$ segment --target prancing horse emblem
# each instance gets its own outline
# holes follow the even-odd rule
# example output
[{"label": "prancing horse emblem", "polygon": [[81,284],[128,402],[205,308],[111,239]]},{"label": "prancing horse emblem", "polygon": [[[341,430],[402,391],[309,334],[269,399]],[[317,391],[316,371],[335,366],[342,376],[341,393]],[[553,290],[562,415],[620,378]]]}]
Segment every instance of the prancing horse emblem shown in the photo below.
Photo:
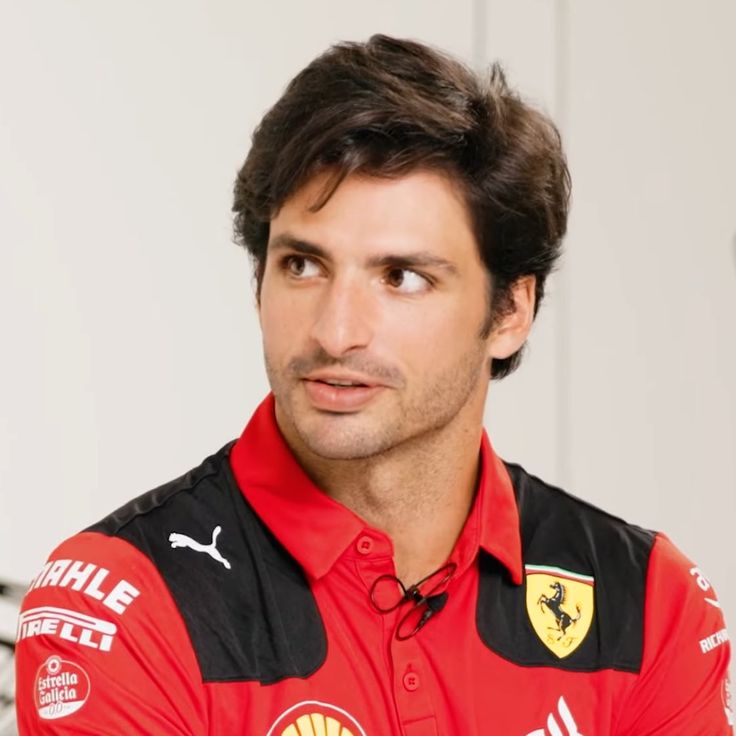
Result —
[{"label": "prancing horse emblem", "polygon": [[526,607],[530,622],[540,641],[558,658],[566,657],[576,650],[587,636],[593,620],[595,603],[594,590],[594,577],[552,566],[526,564],[525,568],[526,574]]},{"label": "prancing horse emblem", "polygon": [[555,581],[548,586],[554,590],[554,595],[550,597],[544,594],[539,596],[538,603],[543,609],[545,605],[552,613],[555,617],[556,629],[559,634],[557,638],[558,641],[564,637],[569,627],[577,623],[581,616],[581,608],[579,604],[576,605],[576,611],[577,615],[574,617],[562,609],[566,595],[566,588],[559,581]]},{"label": "prancing horse emblem", "polygon": [[171,533],[168,538],[172,548],[187,547],[199,552],[204,552],[220,563],[227,569],[231,569],[231,565],[229,561],[224,558],[216,547],[216,541],[221,531],[221,526],[217,525],[214,529],[212,535],[212,541],[208,544],[199,543],[188,536],[178,533]]}]

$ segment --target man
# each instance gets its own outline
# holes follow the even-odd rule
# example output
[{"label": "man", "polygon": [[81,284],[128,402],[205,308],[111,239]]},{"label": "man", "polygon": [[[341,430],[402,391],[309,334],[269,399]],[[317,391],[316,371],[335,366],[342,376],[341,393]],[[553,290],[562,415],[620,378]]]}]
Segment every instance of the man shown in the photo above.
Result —
[{"label": "man", "polygon": [[481,424],[490,378],[502,378],[516,368],[566,228],[569,177],[555,127],[510,91],[498,66],[483,80],[446,55],[416,43],[376,35],[366,43],[337,44],[300,72],[259,125],[235,188],[236,233],[253,258],[266,364],[271,390],[241,434],[180,478],[148,492],[58,547],[30,586],[19,623],[17,696],[21,734],[257,734],[280,736],[484,734],[569,736],[730,734],[727,670],[730,650],[717,597],[704,576],[664,536],[627,524],[497,458]]}]

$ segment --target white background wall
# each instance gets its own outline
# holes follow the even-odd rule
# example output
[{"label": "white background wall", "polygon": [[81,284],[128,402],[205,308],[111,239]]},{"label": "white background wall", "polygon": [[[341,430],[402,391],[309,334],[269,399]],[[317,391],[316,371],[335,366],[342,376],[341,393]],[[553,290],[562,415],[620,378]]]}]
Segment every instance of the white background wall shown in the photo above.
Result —
[{"label": "white background wall", "polygon": [[139,493],[181,474],[240,432],[266,390],[247,256],[230,241],[231,188],[255,124],[294,74],[331,42],[383,32],[433,42],[479,66],[495,58],[504,61],[512,84],[549,111],[561,126],[573,176],[573,209],[563,268],[552,278],[524,365],[515,375],[491,388],[486,421],[499,454],[629,520],[665,531],[715,582],[730,621],[736,620],[736,565],[732,537],[736,512],[736,375],[736,101],[736,4],[730,1],[472,0],[430,4],[414,0],[271,2],[96,2],[86,0],[0,4],[0,576],[27,581],[56,543]]}]

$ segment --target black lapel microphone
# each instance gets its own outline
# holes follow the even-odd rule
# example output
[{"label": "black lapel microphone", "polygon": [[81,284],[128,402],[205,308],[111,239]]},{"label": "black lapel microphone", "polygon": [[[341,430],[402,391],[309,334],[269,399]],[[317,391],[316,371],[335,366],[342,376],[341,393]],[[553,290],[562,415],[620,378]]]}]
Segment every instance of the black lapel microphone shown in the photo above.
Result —
[{"label": "black lapel microphone", "polygon": [[426,603],[426,607],[421,616],[414,630],[409,634],[405,636],[400,636],[401,625],[397,633],[397,638],[402,639],[409,638],[417,633],[430,619],[434,615],[440,612],[444,607],[448,599],[449,595],[446,591],[435,595],[428,596],[423,602]]},{"label": "black lapel microphone", "polygon": [[[456,571],[457,565],[453,563],[447,563],[407,588],[399,578],[393,575],[387,574],[379,576],[372,585],[370,591],[370,599],[374,608],[381,613],[387,613],[396,609],[408,601],[414,604],[400,621],[396,633],[396,639],[405,640],[417,634],[433,616],[439,613],[446,605],[449,595],[447,591],[438,593],[434,592],[448,583]],[[402,594],[396,603],[390,606],[383,606],[376,601],[376,588],[381,581],[390,581],[395,583],[402,589]],[[444,573],[439,581],[433,585],[426,595],[421,592],[420,586],[441,573]],[[411,618],[416,616],[418,609],[424,608],[414,627],[407,631],[411,624]]]}]

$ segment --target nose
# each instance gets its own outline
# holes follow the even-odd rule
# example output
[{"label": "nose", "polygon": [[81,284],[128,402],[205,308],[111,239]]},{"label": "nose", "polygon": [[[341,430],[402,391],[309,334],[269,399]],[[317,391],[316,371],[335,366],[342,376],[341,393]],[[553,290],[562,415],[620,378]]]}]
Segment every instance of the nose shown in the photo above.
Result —
[{"label": "nose", "polygon": [[334,357],[339,357],[355,350],[367,347],[372,339],[371,316],[373,311],[368,286],[360,284],[359,279],[346,276],[332,279],[326,286],[317,306],[317,310],[311,331],[311,337],[328,353]]}]

